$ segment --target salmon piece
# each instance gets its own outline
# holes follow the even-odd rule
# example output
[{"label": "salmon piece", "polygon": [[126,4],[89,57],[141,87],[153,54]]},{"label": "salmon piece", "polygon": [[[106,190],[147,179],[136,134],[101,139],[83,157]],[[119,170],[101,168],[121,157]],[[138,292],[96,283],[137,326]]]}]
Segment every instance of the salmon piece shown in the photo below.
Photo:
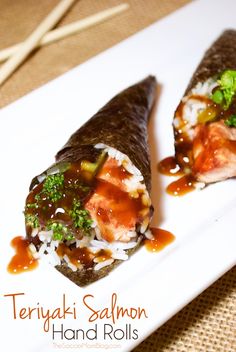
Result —
[{"label": "salmon piece", "polygon": [[91,218],[96,221],[100,229],[102,238],[109,242],[117,241],[128,242],[130,241],[130,235],[128,232],[136,230],[136,224],[141,223],[144,217],[145,207],[142,202],[142,194],[140,194],[138,198],[133,198],[127,191],[126,186],[123,181],[131,175],[121,166],[119,166],[117,160],[110,157],[105,163],[97,176],[97,181],[94,192],[85,205],[85,209],[89,210]]},{"label": "salmon piece", "polygon": [[213,122],[209,124],[201,124],[195,127],[195,137],[193,141],[193,162],[192,171],[198,181],[206,183],[210,183],[219,181],[236,176],[236,128],[227,127],[223,121],[219,121],[217,122]]},{"label": "salmon piece", "polygon": [[100,180],[106,181],[112,184],[122,190],[127,191],[127,188],[124,182],[124,180],[130,177],[131,175],[122,165],[118,165],[118,163],[116,159],[112,158],[108,158],[99,172],[96,178]]}]

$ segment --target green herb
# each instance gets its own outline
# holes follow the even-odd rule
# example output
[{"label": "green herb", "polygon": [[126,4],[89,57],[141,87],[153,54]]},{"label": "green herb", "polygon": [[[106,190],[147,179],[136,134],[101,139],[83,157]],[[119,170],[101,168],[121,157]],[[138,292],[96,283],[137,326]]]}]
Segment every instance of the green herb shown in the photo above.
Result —
[{"label": "green herb", "polygon": [[232,102],[234,95],[235,97],[236,91],[236,71],[234,70],[227,70],[222,73],[218,81],[219,86],[214,92],[211,97],[214,102],[221,105],[225,111],[226,110],[227,110]]},{"label": "green herb", "polygon": [[26,225],[28,225],[34,228],[38,228],[39,226],[39,220],[37,216],[32,214],[25,214],[25,217]]},{"label": "green herb", "polygon": [[69,234],[66,236],[66,240],[70,241],[71,240],[75,239],[75,236],[71,234]]},{"label": "green herb", "polygon": [[81,163],[81,169],[82,171],[86,171],[92,174],[95,174],[101,166],[105,161],[107,155],[106,152],[102,152],[99,156],[96,162],[93,163],[89,161],[85,160],[84,159]]},{"label": "green herb", "polygon": [[236,115],[232,115],[224,121],[227,126],[232,127],[236,127]]},{"label": "green herb", "polygon": [[88,192],[90,189],[90,187],[82,184],[79,184],[78,187],[81,191],[86,192]]},{"label": "green herb", "polygon": [[91,220],[89,216],[89,212],[86,210],[81,208],[81,203],[78,201],[74,200],[72,209],[69,213],[73,221],[75,227],[80,229],[89,230],[91,227],[93,221]]},{"label": "green herb", "polygon": [[26,205],[26,209],[34,209],[38,208],[38,204],[36,203],[29,203],[27,204]]},{"label": "green herb", "polygon": [[216,103],[220,105],[221,105],[224,99],[224,96],[221,90],[217,89],[212,95],[212,100]]},{"label": "green herb", "polygon": [[48,197],[51,201],[55,202],[61,199],[63,195],[62,188],[64,184],[64,175],[59,173],[60,174],[56,174],[47,176],[44,182],[43,187],[43,191]]},{"label": "green herb", "polygon": [[68,228],[60,223],[52,223],[47,226],[48,231],[49,230],[52,230],[53,232],[53,240],[57,240],[61,241],[66,240],[72,240],[75,238],[68,230]]},{"label": "green herb", "polygon": [[67,185],[68,190],[69,189],[75,190],[79,189],[77,190],[81,191],[85,193],[88,193],[90,189],[90,187],[82,183],[75,183]]},{"label": "green herb", "polygon": [[35,196],[35,200],[38,201],[41,199],[40,194],[36,194]]}]

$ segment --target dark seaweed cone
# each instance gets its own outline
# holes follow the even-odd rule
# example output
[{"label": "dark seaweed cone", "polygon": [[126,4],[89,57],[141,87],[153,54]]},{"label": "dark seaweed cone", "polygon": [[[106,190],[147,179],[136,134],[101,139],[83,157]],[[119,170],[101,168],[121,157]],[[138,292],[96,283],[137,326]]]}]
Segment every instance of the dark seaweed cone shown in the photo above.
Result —
[{"label": "dark seaweed cone", "polygon": [[231,69],[236,70],[236,30],[228,29],[223,32],[222,34],[212,45],[206,52],[202,60],[196,70],[186,90],[185,95],[199,82],[203,82],[207,80],[207,79],[216,75],[227,69]]},{"label": "dark seaweed cone", "polygon": [[150,193],[151,185],[150,160],[147,139],[147,125],[151,110],[155,101],[157,83],[155,77],[149,75],[147,78],[123,91],[112,99],[81,127],[73,134],[63,148],[56,154],[56,161],[78,161],[81,159],[95,160],[100,152],[93,147],[97,144],[103,143],[114,148],[127,155],[133,163],[141,172],[144,178],[147,189]]}]

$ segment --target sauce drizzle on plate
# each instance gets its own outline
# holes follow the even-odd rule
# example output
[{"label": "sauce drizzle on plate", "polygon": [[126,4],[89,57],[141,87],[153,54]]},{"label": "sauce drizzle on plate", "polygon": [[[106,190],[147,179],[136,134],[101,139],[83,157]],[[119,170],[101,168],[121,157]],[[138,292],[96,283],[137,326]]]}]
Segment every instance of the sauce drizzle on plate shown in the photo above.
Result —
[{"label": "sauce drizzle on plate", "polygon": [[160,161],[158,165],[158,171],[162,174],[169,176],[181,176],[180,178],[172,182],[167,186],[166,191],[169,195],[176,196],[182,196],[186,194],[195,190],[195,184],[196,180],[192,174],[184,174],[183,168],[178,164],[178,162],[174,156],[170,156]]},{"label": "sauce drizzle on plate", "polygon": [[175,240],[175,236],[170,232],[159,228],[150,228],[151,231],[153,236],[153,239],[146,239],[144,242],[146,249],[151,252],[156,252],[160,251]]},{"label": "sauce drizzle on plate", "polygon": [[181,196],[192,191],[196,189],[194,186],[195,180],[192,174],[187,174],[178,179],[179,180],[174,181],[167,186],[166,190],[169,195],[176,196]]},{"label": "sauce drizzle on plate", "polygon": [[8,265],[7,269],[9,273],[14,274],[18,274],[26,271],[30,271],[34,269],[38,266],[38,261],[32,257],[32,256],[28,248],[30,242],[25,238],[20,236],[16,236],[18,237],[13,238],[11,242],[12,247],[15,248],[16,253],[12,258]]},{"label": "sauce drizzle on plate", "polygon": [[158,163],[158,170],[161,174],[169,176],[176,176],[183,175],[184,173],[181,169],[181,168],[176,159],[174,156],[169,156],[162,160]]}]

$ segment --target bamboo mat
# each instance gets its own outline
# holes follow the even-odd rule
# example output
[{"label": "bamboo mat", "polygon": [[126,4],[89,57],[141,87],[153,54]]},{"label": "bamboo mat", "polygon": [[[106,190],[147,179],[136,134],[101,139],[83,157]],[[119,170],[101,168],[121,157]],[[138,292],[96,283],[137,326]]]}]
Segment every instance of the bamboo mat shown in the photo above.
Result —
[{"label": "bamboo mat", "polygon": [[[30,57],[12,76],[0,89],[0,107],[5,106],[29,92],[110,47],[187,3],[190,0],[126,0],[130,5],[130,9],[122,14],[95,27],[35,51]],[[236,267],[226,274],[136,348],[134,352],[160,352],[236,352]],[[59,0],[0,0],[0,50],[23,40],[52,9],[57,4]],[[79,0],[61,22],[59,26],[75,21],[120,3],[120,0]]]}]

